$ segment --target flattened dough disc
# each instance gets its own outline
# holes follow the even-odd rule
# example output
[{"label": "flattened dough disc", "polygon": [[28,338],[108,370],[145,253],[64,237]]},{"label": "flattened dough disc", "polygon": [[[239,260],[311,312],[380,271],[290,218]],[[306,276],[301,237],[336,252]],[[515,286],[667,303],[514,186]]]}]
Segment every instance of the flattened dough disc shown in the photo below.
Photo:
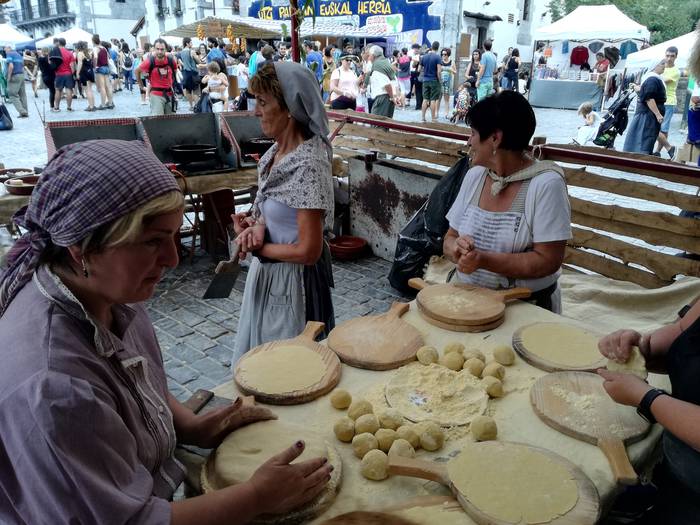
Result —
[{"label": "flattened dough disc", "polygon": [[334,467],[327,487],[320,495],[309,503],[287,515],[264,515],[253,523],[284,525],[292,525],[305,522],[324,512],[334,500],[341,481],[342,467],[340,456],[334,446],[319,437],[316,433],[306,427],[276,420],[255,423],[241,428],[231,433],[211,455],[202,468],[201,481],[203,492],[207,493],[247,481],[259,466],[272,457],[290,446],[298,439],[304,439],[306,446],[305,451],[294,463],[321,456],[325,456]]},{"label": "flattened dough disc", "polygon": [[549,372],[564,371],[594,371],[598,368],[605,367],[607,361],[600,353],[597,346],[599,335],[573,325],[551,322],[538,322],[521,327],[514,332],[512,340],[513,347],[524,360],[536,367]]}]

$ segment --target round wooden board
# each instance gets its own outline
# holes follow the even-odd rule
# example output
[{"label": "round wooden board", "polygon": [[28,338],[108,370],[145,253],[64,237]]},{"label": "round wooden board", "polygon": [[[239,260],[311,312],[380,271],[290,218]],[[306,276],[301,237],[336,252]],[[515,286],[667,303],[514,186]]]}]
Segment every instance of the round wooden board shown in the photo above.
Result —
[{"label": "round wooden board", "polygon": [[[308,521],[323,513],[334,501],[341,482],[342,470],[342,463],[340,455],[333,445],[326,442],[329,462],[334,468],[331,474],[331,478],[323,492],[312,501],[286,515],[261,515],[250,523],[259,525],[297,525]],[[226,487],[220,483],[215,472],[215,452],[212,452],[202,467],[200,478],[203,493],[206,494]]]},{"label": "round wooden board", "polygon": [[[593,372],[599,368],[605,368],[607,364],[607,359],[602,356],[599,360],[593,362],[588,365],[578,366],[572,366],[566,365],[549,360],[536,354],[533,349],[527,348],[523,340],[523,332],[528,328],[537,325],[570,326],[575,329],[581,329],[573,325],[566,325],[563,323],[545,323],[539,322],[526,325],[519,328],[513,333],[512,341],[512,345],[515,351],[528,363],[540,369],[548,372],[569,371],[580,371]],[[566,345],[566,340],[561,342]]]},{"label": "round wooden board", "polygon": [[[324,329],[324,323],[309,321],[301,335],[294,338],[266,343],[255,348],[246,353],[237,363],[234,375],[234,382],[244,394],[253,396],[261,403],[280,405],[289,405],[306,403],[331,391],[339,383],[341,372],[341,364],[336,354],[327,347],[315,342],[314,338]],[[325,372],[322,378],[316,383],[306,388],[284,393],[269,393],[261,391],[255,386],[247,383],[240,368],[251,356],[280,347],[289,347],[292,346],[303,346],[321,355],[325,368]]]},{"label": "round wooden board", "polygon": [[[579,467],[567,459],[549,450],[525,444],[511,442],[487,441],[478,443],[478,446],[495,447],[524,447],[540,453],[562,465],[571,473],[578,488],[578,501],[567,513],[552,520],[548,523],[554,525],[593,525],[599,521],[601,511],[599,494],[594,484]],[[486,514],[471,503],[467,497],[459,492],[454,485],[450,483],[451,489],[467,513],[480,525],[519,525],[515,523],[498,520]],[[520,490],[526,490],[525,486]]]},{"label": "round wooden board", "polygon": [[373,370],[388,370],[400,367],[416,359],[416,353],[423,344],[423,339],[419,331],[409,323],[400,319],[401,315],[408,311],[410,305],[406,303],[395,302],[386,313],[373,316],[367,316],[351,319],[340,324],[333,329],[329,335],[327,344],[338,356],[342,362],[354,367]]},{"label": "round wooden board", "polygon": [[505,315],[503,315],[499,318],[489,323],[482,325],[463,325],[447,323],[433,318],[427,313],[424,310],[420,303],[416,302],[419,313],[425,321],[434,326],[451,331],[477,333],[492,330],[500,326],[505,320]]},{"label": "round wooden board", "polygon": [[505,301],[513,299],[529,297],[531,291],[524,288],[517,288],[501,290],[492,290],[462,283],[452,283],[432,285],[427,285],[423,280],[411,279],[411,285],[415,287],[422,287],[415,300],[429,316],[435,320],[453,325],[485,325],[493,322],[503,317],[506,308]]}]

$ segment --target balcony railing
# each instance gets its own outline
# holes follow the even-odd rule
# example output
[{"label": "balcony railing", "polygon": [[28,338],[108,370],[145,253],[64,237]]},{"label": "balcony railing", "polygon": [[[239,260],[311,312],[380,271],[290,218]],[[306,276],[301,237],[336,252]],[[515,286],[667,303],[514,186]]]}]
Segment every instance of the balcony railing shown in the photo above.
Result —
[{"label": "balcony railing", "polygon": [[8,11],[7,13],[12,23],[20,26],[35,22],[45,21],[53,19],[70,18],[75,18],[74,14],[69,12],[66,0],[60,0],[56,2],[41,2],[37,5],[32,6],[31,9],[22,8]]}]

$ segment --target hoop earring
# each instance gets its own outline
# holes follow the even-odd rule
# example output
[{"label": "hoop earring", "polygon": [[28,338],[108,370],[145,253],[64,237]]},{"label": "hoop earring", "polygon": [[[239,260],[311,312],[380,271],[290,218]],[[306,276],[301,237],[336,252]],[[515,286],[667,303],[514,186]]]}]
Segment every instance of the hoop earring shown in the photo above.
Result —
[{"label": "hoop earring", "polygon": [[83,273],[84,277],[87,278],[89,277],[89,273],[88,272],[86,263],[84,258],[82,257],[81,256],[81,261]]}]

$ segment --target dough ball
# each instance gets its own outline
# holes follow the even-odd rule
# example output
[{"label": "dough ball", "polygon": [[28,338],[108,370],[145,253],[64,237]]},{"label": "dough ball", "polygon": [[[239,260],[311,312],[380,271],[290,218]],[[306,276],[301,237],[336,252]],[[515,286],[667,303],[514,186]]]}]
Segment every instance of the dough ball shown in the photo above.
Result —
[{"label": "dough ball", "polygon": [[352,398],[350,394],[346,390],[340,389],[336,389],[331,393],[330,400],[331,404],[334,408],[339,409],[344,409],[349,407],[352,402]]},{"label": "dough ball", "polygon": [[344,417],[336,421],[333,428],[335,434],[338,440],[345,442],[351,442],[355,434],[355,422],[351,419],[347,417]]},{"label": "dough ball", "polygon": [[380,428],[396,430],[403,424],[403,417],[401,413],[395,409],[391,408],[379,414],[378,418],[379,420]]},{"label": "dough ball", "polygon": [[379,429],[379,422],[377,418],[374,414],[364,414],[356,419],[355,424],[355,433],[358,434],[366,433],[367,432],[373,434]]},{"label": "dough ball", "polygon": [[439,363],[443,366],[456,371],[461,370],[464,362],[464,359],[460,352],[454,351],[444,355],[440,358]]},{"label": "dough ball", "polygon": [[464,347],[465,348],[463,344],[458,342],[451,342],[446,345],[443,350],[443,355],[446,355],[455,352],[460,354],[464,351]]},{"label": "dough ball", "polygon": [[420,436],[420,444],[423,449],[429,451],[435,451],[441,449],[444,443],[445,436],[441,427],[434,423],[428,423],[424,428]]},{"label": "dough ball", "polygon": [[646,380],[648,376],[648,372],[646,368],[646,362],[638,347],[633,347],[632,351],[627,362],[623,363],[619,363],[613,360],[608,360],[606,368],[611,371],[616,372],[633,374],[641,378],[642,380]]},{"label": "dough ball", "polygon": [[415,449],[420,446],[420,437],[412,427],[408,425],[403,425],[396,430],[397,438],[406,440]]},{"label": "dough ball", "polygon": [[352,440],[352,445],[354,454],[359,458],[363,458],[370,450],[378,449],[378,444],[377,440],[373,434],[369,433],[363,433],[354,436]]},{"label": "dough ball", "polygon": [[480,415],[473,419],[470,426],[470,430],[476,441],[484,441],[497,439],[497,426],[495,420],[489,416]]},{"label": "dough ball", "polygon": [[467,371],[476,377],[481,377],[482,372],[485,366],[483,361],[477,358],[473,357],[466,360],[463,365],[463,370]]},{"label": "dough ball", "polygon": [[463,357],[467,360],[471,359],[473,358],[478,359],[484,363],[485,363],[486,359],[484,355],[480,350],[476,349],[471,349],[467,350],[463,350]]},{"label": "dough ball", "polygon": [[485,390],[490,397],[494,398],[498,398],[503,397],[504,394],[502,382],[495,377],[491,376],[485,376],[482,382]]},{"label": "dough ball", "polygon": [[352,403],[349,407],[348,411],[348,415],[351,419],[356,420],[361,416],[367,414],[373,414],[373,409],[372,404],[362,398]]},{"label": "dough ball", "polygon": [[515,353],[511,347],[507,345],[500,345],[493,350],[493,357],[496,362],[502,365],[509,366],[513,364],[515,360]]},{"label": "dough ball", "polygon": [[388,457],[386,453],[380,450],[371,450],[362,458],[360,470],[363,476],[368,479],[377,481],[382,480],[388,477]]},{"label": "dough ball", "polygon": [[505,376],[505,368],[500,364],[496,362],[491,362],[485,366],[482,372],[482,378],[489,376],[494,377],[500,380],[503,380]]},{"label": "dough ball", "polygon": [[415,452],[414,448],[407,440],[398,438],[394,441],[391,446],[389,450],[388,455],[390,457],[401,456],[399,457],[414,458],[415,456]]},{"label": "dough ball", "polygon": [[379,449],[385,452],[389,451],[393,443],[397,438],[396,431],[391,429],[380,429],[375,432],[375,437],[377,440]]},{"label": "dough ball", "polygon": [[420,363],[424,365],[428,365],[437,362],[439,357],[437,350],[431,346],[423,346],[418,350],[417,354],[417,358]]}]

